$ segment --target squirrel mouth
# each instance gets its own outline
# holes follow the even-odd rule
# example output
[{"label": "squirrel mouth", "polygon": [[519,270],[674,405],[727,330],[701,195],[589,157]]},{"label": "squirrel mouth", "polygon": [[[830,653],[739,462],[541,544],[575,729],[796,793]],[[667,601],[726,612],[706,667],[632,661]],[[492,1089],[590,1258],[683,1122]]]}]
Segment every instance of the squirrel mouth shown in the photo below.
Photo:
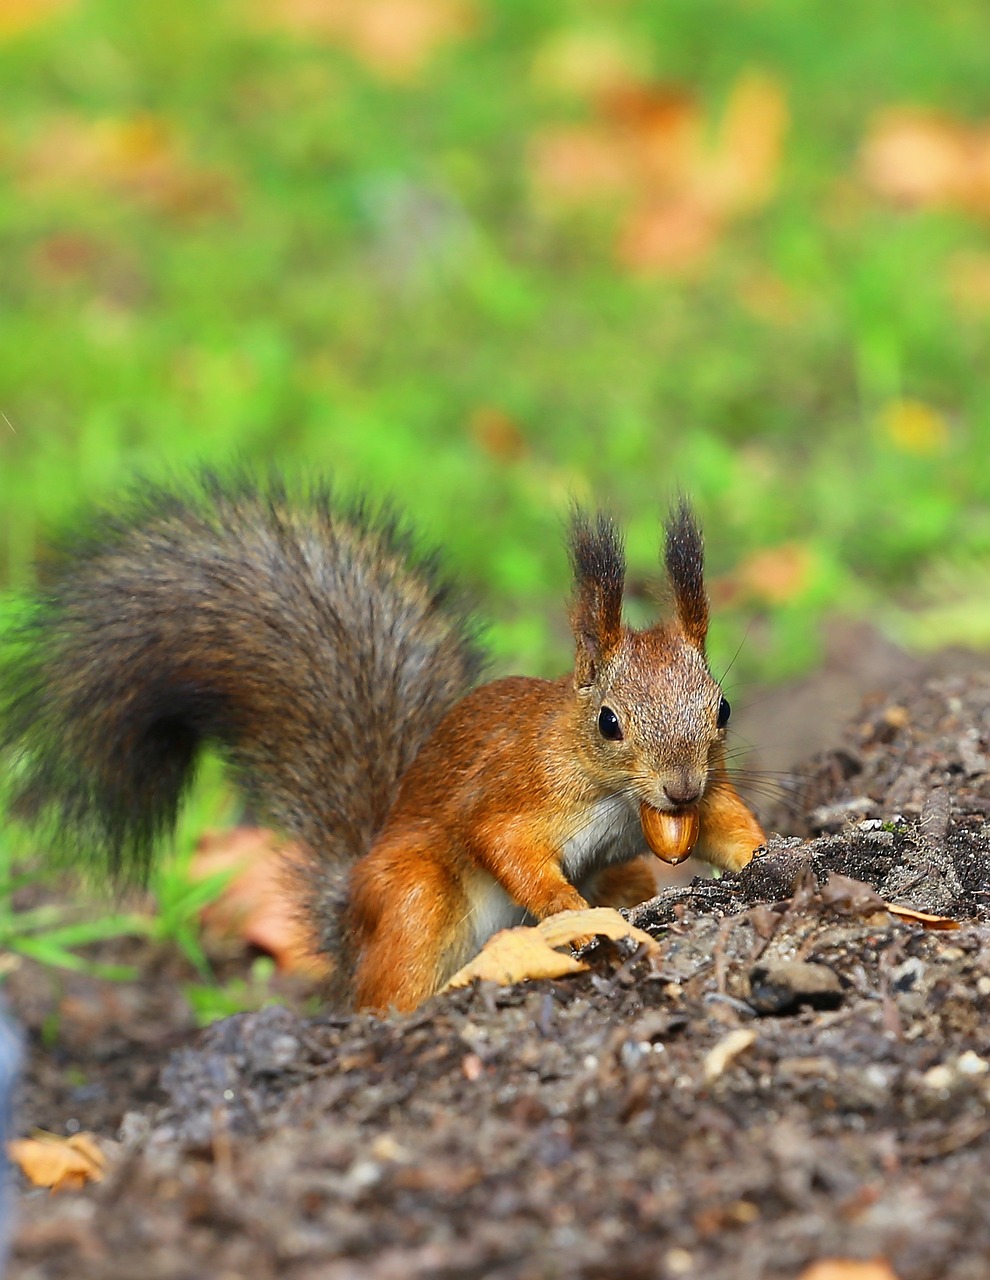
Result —
[{"label": "squirrel mouth", "polygon": [[644,834],[651,850],[659,858],[672,865],[678,864],[690,855],[698,839],[699,829],[699,815],[696,807],[675,811],[661,811],[641,801],[640,808],[640,818]]}]

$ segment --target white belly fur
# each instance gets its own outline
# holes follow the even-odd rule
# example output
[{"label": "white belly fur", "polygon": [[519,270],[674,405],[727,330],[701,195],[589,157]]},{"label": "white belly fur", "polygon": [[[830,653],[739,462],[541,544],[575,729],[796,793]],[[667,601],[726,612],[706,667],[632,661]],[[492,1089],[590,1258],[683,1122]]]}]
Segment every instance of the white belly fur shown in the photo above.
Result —
[{"label": "white belly fur", "polygon": [[[623,798],[616,797],[588,807],[585,825],[565,844],[562,865],[565,876],[581,890],[583,882],[606,866],[627,861],[645,851],[645,844],[636,804]],[[471,893],[473,952],[481,948],[491,935],[502,929],[533,922],[526,910],[514,901],[497,881],[486,875],[478,877]]]},{"label": "white belly fur", "polygon": [[628,861],[645,850],[645,841],[636,804],[624,797],[613,797],[588,807],[585,825],[565,844],[562,865],[564,873],[569,880],[580,888],[582,881],[609,865]]}]

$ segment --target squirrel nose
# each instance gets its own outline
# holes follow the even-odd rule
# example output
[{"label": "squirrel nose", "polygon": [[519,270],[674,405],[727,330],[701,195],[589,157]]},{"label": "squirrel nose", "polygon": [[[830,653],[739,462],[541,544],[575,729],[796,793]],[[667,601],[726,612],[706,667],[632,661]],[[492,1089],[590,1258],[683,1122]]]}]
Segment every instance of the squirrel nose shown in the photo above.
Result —
[{"label": "squirrel nose", "polygon": [[664,784],[663,790],[668,799],[676,806],[687,806],[695,803],[700,799],[703,789],[700,784],[692,780],[681,779],[676,782]]}]

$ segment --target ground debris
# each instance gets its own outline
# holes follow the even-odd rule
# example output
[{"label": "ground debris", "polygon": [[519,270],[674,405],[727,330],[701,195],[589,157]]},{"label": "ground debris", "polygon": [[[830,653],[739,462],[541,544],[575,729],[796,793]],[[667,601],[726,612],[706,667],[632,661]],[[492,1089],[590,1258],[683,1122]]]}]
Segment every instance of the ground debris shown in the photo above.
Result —
[{"label": "ground debris", "polygon": [[[628,916],[655,939],[655,951],[601,945],[585,954],[590,972],[502,988],[484,984],[445,994],[404,1018],[301,1016],[282,1008],[241,1015],[194,1037],[186,1030],[161,1076],[161,1099],[120,1096],[126,1116],[114,1165],[101,1185],[54,1199],[26,1196],[11,1277],[83,1280],[228,1275],[289,1280],[447,1276],[522,1279],[684,1276],[718,1280],[873,1275],[909,1280],[975,1280],[985,1274],[990,1241],[990,779],[975,769],[990,747],[990,679],[929,682],[876,700],[854,722],[847,748],[820,763],[805,813],[828,808],[842,816],[808,840],[778,836],[744,874],[669,889]],[[946,933],[888,911],[890,902],[956,925]],[[112,1139],[115,1127],[93,1122],[79,1093],[72,1094],[76,1121]]]}]

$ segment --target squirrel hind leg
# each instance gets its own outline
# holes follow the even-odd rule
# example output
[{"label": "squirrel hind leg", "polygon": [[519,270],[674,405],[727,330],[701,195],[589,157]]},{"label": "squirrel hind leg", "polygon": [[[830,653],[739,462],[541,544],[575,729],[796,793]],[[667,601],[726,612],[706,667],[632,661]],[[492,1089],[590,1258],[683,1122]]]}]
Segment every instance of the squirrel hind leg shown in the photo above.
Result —
[{"label": "squirrel hind leg", "polygon": [[381,846],[354,865],[349,878],[349,898],[342,922],[353,946],[353,1002],[356,1008],[383,1012],[412,1010],[433,994],[462,963],[470,949],[471,902],[460,879],[451,870],[431,857],[429,843],[404,841]]}]

